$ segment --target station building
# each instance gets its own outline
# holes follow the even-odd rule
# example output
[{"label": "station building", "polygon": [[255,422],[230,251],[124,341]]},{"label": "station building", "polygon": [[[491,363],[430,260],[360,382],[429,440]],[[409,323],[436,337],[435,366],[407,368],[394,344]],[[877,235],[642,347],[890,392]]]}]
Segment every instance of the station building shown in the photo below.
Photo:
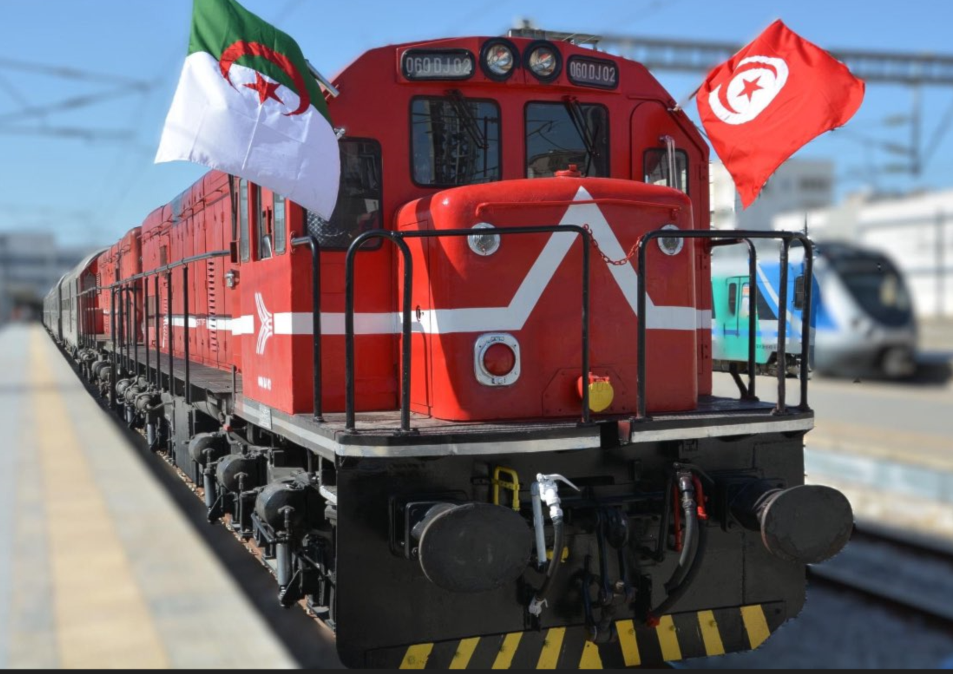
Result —
[{"label": "station building", "polygon": [[58,245],[55,235],[48,233],[0,232],[0,325],[19,317],[25,317],[42,303],[42,299],[53,285],[82,259],[87,250],[79,247],[64,247]]}]

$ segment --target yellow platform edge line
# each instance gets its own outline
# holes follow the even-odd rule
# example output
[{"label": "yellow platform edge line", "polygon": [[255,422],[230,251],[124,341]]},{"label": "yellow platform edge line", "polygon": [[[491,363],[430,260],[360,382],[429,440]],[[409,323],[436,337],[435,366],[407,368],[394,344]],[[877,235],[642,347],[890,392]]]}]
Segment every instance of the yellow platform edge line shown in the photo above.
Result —
[{"label": "yellow platform edge line", "polygon": [[448,669],[466,669],[480,641],[480,637],[474,637],[461,640],[450,664]]},{"label": "yellow platform edge line", "polygon": [[719,629],[713,611],[709,610],[704,610],[697,613],[700,630],[703,640],[707,656],[725,655],[725,652]]},{"label": "yellow platform edge line", "polygon": [[762,607],[759,605],[741,607],[741,612],[746,631],[748,636],[751,649],[756,649],[770,637],[770,631]]},{"label": "yellow platform edge line", "polygon": [[657,627],[656,631],[661,649],[663,659],[666,661],[678,661],[682,659],[682,655],[678,641],[676,628],[673,619],[669,614],[661,618]]},{"label": "yellow platform edge line", "polygon": [[537,663],[537,669],[555,669],[558,663],[566,630],[566,627],[556,627],[548,630],[544,640],[539,659]]},{"label": "yellow platform edge line", "polygon": [[[31,337],[30,357],[35,386],[30,396],[36,419],[48,418],[59,419],[61,423],[36,425],[36,443],[46,497],[46,530],[54,606],[57,648],[60,667],[82,669],[106,662],[120,669],[131,667],[169,667],[169,658],[148,605],[129,562],[128,554],[119,535],[104,495],[96,484],[88,456],[80,444],[68,410],[69,402],[50,360],[53,351],[42,332],[36,330]],[[85,535],[77,536],[76,521],[83,521]]]},{"label": "yellow platform edge line", "polygon": [[503,640],[496,658],[491,669],[508,669],[511,665],[519,644],[522,637],[522,632],[514,632],[506,635]]}]

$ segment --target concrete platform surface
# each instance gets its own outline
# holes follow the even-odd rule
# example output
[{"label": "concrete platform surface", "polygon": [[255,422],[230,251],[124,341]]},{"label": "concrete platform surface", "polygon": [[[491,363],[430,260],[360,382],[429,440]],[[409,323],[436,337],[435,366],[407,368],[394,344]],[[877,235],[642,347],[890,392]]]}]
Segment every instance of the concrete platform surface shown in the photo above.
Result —
[{"label": "concrete platform surface", "polygon": [[0,514],[0,638],[0,668],[100,667],[142,667],[289,668],[299,664],[210,549],[122,433],[88,393],[46,333],[38,326],[14,325],[0,330]]}]

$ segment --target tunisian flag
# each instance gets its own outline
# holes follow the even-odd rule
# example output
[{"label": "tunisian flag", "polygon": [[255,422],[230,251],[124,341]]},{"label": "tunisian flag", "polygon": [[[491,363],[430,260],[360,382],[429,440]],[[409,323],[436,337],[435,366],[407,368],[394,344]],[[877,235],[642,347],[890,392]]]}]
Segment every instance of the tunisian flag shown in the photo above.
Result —
[{"label": "tunisian flag", "polygon": [[855,113],[864,99],[865,83],[851,74],[847,67],[822,49],[798,36],[778,20],[725,63],[712,70],[697,93],[698,111],[711,143],[734,180],[745,208],[754,202],[766,181],[782,163],[808,142],[822,133],[845,124]]}]

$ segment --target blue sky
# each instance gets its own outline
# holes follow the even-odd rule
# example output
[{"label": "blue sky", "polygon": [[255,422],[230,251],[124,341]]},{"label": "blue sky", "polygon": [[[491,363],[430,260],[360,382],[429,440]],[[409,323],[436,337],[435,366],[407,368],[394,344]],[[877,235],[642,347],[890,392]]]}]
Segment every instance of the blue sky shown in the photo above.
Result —
[{"label": "blue sky", "polygon": [[[197,179],[206,169],[191,164],[152,164],[160,133],[185,55],[192,0],[0,0],[5,38],[0,43],[0,230],[54,230],[64,243],[84,245],[113,240]],[[781,18],[794,30],[822,47],[952,54],[953,3],[946,0],[779,0],[631,0],[627,2],[554,0],[529,4],[478,0],[466,3],[426,0],[394,2],[299,0],[245,0],[243,5],[295,37],[310,60],[326,74],[333,74],[367,48],[410,40],[469,34],[497,36],[525,16],[546,29],[747,43],[776,18]],[[870,168],[898,161],[866,139],[908,143],[910,127],[885,125],[885,118],[909,113],[910,89],[873,84],[862,108],[844,131],[826,135],[801,150],[801,156],[836,159],[839,192],[860,189],[871,182]],[[953,186],[953,129],[932,143],[941,118],[953,107],[953,88],[923,88],[923,143],[933,155],[921,179],[881,173],[872,175],[881,189],[898,190]],[[700,83],[702,75],[656,74],[676,99],[682,99]],[[65,67],[105,76],[100,79],[58,78],[23,66]],[[100,129],[102,133],[92,140],[37,132],[37,129]]]}]

